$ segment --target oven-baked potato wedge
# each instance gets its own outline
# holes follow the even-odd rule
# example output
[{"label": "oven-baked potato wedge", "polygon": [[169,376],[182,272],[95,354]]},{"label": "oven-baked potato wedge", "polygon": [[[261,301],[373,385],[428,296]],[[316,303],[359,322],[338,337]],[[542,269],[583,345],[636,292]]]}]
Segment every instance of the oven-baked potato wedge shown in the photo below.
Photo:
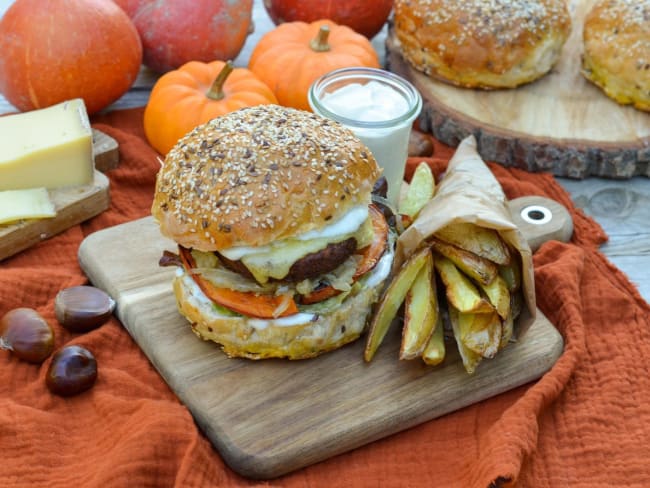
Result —
[{"label": "oven-baked potato wedge", "polygon": [[442,319],[442,315],[439,310],[436,324],[435,324],[433,333],[422,354],[422,358],[425,363],[432,366],[438,365],[445,359],[446,353],[446,347],[444,337],[444,328]]},{"label": "oven-baked potato wedge", "polygon": [[486,299],[481,296],[478,290],[468,277],[463,274],[450,260],[440,255],[434,256],[434,265],[445,286],[445,291],[448,302],[459,311],[467,313],[488,313],[493,312],[494,308]]},{"label": "oven-baked potato wedge", "polygon": [[416,168],[410,181],[398,205],[398,212],[407,217],[407,221],[412,222],[417,216],[420,211],[433,196],[435,192],[435,181],[431,169],[427,163],[421,162]]},{"label": "oven-baked potato wedge", "polygon": [[499,268],[497,264],[476,254],[435,238],[429,242],[434,250],[451,261],[464,273],[471,278],[480,283],[486,285],[491,283],[499,273]]},{"label": "oven-baked potato wedge", "polygon": [[441,240],[476,254],[497,264],[506,265],[510,262],[510,252],[507,245],[503,241],[496,230],[483,227],[467,222],[451,223],[435,232],[435,236]]},{"label": "oven-baked potato wedge", "polygon": [[453,306],[449,306],[449,317],[453,332],[453,333],[460,355],[464,368],[468,374],[472,374],[475,372],[476,368],[483,358],[481,355],[468,348],[465,344],[462,339],[459,320],[459,312]]},{"label": "oven-baked potato wedge", "polygon": [[433,277],[433,255],[429,253],[406,296],[404,312],[404,320],[400,353],[400,359],[408,360],[421,356],[431,337],[438,321],[438,305],[435,281]]},{"label": "oven-baked potato wedge", "polygon": [[421,268],[430,257],[431,252],[430,248],[426,247],[410,256],[408,260],[402,265],[384,292],[378,304],[369,326],[364,354],[364,360],[368,362],[371,361],[389,329],[391,324]]}]

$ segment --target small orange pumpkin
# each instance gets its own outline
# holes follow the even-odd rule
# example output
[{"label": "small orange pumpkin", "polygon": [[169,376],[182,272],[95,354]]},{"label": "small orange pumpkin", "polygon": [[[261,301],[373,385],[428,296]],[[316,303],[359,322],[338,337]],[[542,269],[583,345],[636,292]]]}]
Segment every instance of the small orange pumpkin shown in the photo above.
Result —
[{"label": "small orange pumpkin", "polygon": [[178,141],[182,137],[196,127],[214,118],[241,108],[264,104],[276,104],[277,100],[270,88],[247,68],[234,68],[231,62],[215,61],[208,63],[191,61],[159,78],[153,88],[144,113],[144,131],[149,142],[161,155],[166,155]]},{"label": "small orange pumpkin", "polygon": [[249,68],[272,89],[281,105],[310,111],[308,101],[308,90],[312,83],[321,76],[335,69],[358,66],[379,68],[378,56],[369,40],[346,26],[336,24],[328,20],[321,20],[310,23],[296,21],[282,24],[267,33],[259,40],[252,53],[249,62]]}]

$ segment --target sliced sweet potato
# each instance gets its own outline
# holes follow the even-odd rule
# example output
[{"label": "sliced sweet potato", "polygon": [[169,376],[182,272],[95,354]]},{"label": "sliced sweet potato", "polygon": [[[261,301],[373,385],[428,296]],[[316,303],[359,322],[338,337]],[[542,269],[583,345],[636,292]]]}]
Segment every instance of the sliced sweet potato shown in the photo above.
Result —
[{"label": "sliced sweet potato", "polygon": [[[191,271],[196,265],[189,249],[179,246],[179,253],[184,266],[202,291],[208,298],[218,304],[243,315],[268,319],[286,316],[298,313],[297,305],[292,298],[270,295],[260,295],[250,292],[245,292],[217,287],[200,275]],[[283,305],[286,307],[277,313]]]}]

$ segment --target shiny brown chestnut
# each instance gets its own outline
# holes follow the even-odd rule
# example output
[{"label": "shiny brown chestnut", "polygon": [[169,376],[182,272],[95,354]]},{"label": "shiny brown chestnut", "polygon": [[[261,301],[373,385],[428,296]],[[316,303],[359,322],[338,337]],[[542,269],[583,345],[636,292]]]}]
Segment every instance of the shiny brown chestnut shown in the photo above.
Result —
[{"label": "shiny brown chestnut", "polygon": [[60,291],[55,298],[55,313],[58,321],[67,329],[73,332],[87,332],[104,324],[110,317],[115,307],[115,302],[107,293],[96,287],[83,285],[71,287]]},{"label": "shiny brown chestnut", "polygon": [[73,396],[89,389],[94,385],[97,377],[97,362],[93,354],[85,348],[75,345],[70,345],[62,348],[54,354],[46,375],[46,384],[49,390],[53,393],[62,396]]},{"label": "shiny brown chestnut", "polygon": [[54,348],[54,334],[52,329],[45,319],[35,310],[28,308],[16,308],[6,313],[0,320],[0,348],[12,351],[14,355],[25,361],[36,364],[42,363],[52,352]]}]

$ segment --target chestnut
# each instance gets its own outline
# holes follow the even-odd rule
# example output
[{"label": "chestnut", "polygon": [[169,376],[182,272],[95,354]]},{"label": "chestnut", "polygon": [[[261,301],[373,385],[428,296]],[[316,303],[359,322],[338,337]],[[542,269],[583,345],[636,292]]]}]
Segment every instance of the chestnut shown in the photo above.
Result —
[{"label": "chestnut", "polygon": [[115,302],[107,293],[100,289],[92,286],[75,286],[60,291],[55,298],[55,313],[58,321],[67,329],[73,332],[87,332],[104,324],[110,317],[115,307]]},{"label": "chestnut", "polygon": [[17,357],[31,363],[40,364],[52,353],[54,346],[54,334],[52,329],[45,319],[34,309],[26,308],[16,308],[6,313],[0,320],[0,348],[12,351]]},{"label": "chestnut", "polygon": [[75,345],[70,345],[62,348],[54,354],[46,375],[46,384],[49,390],[53,393],[62,396],[73,396],[89,389],[94,385],[97,377],[97,362],[94,356],[90,351],[83,347]]}]

